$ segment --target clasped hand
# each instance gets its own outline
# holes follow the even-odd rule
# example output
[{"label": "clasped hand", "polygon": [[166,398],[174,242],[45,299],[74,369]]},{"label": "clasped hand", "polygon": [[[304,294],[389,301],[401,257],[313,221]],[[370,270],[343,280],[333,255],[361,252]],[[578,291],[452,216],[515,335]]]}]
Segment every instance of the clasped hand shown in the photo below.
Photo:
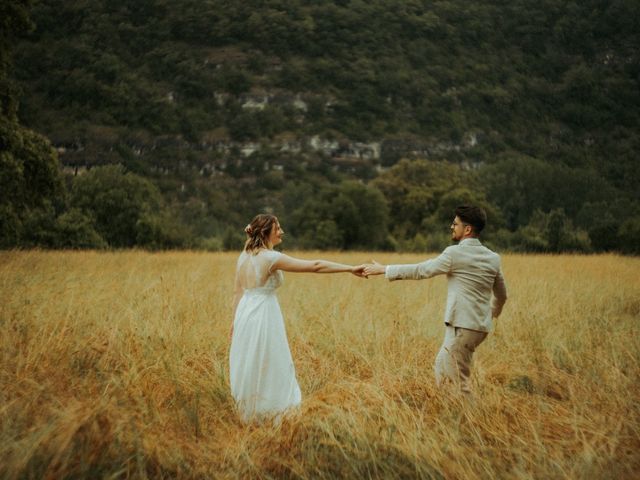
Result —
[{"label": "clasped hand", "polygon": [[385,266],[375,261],[371,262],[352,267],[351,273],[359,277],[367,278],[371,275],[380,275],[385,273]]}]

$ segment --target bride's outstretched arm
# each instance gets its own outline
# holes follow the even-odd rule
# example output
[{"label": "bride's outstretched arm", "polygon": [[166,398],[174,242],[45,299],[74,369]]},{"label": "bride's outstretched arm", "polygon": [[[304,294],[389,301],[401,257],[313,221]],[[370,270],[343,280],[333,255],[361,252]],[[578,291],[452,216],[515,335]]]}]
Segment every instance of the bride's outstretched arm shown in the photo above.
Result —
[{"label": "bride's outstretched arm", "polygon": [[357,276],[363,276],[364,265],[355,266],[333,262],[321,259],[317,260],[305,260],[292,257],[283,254],[276,260],[271,268],[272,271],[279,270],[301,273],[305,272],[310,273],[332,273],[349,272]]}]

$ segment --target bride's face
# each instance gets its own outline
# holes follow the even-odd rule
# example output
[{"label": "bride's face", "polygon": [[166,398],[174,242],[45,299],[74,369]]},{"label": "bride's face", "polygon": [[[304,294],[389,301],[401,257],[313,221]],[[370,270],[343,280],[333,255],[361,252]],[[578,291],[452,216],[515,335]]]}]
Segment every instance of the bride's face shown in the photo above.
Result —
[{"label": "bride's face", "polygon": [[282,242],[282,237],[284,234],[284,232],[281,227],[279,223],[280,222],[276,222],[273,227],[270,233],[269,240],[269,241],[272,246],[276,246]]}]

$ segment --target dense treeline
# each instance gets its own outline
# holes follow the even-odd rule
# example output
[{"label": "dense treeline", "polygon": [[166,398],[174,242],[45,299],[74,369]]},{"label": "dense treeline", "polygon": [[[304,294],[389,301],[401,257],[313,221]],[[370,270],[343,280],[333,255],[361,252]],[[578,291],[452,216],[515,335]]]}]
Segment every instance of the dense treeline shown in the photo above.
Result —
[{"label": "dense treeline", "polygon": [[[485,205],[491,217],[487,240],[498,248],[534,251],[640,250],[640,201],[638,155],[640,144],[640,27],[640,5],[630,1],[422,1],[416,0],[322,1],[141,0],[133,3],[116,0],[39,0],[28,10],[28,2],[2,2],[8,29],[3,29],[2,60],[3,109],[2,152],[1,244],[61,247],[238,248],[243,224],[255,213],[269,208],[279,214],[290,235],[290,245],[308,248],[438,249],[445,245],[452,207],[467,200]],[[382,145],[380,157],[342,160],[307,146],[284,151],[283,143],[315,136],[338,142],[377,142]],[[63,165],[84,175],[54,175],[55,155],[35,130],[57,145]],[[39,187],[28,178],[29,161],[52,173],[46,187]],[[250,143],[262,144],[253,154],[242,150]],[[257,107],[248,104],[262,97],[270,99]],[[12,45],[15,69],[7,62]]]}]

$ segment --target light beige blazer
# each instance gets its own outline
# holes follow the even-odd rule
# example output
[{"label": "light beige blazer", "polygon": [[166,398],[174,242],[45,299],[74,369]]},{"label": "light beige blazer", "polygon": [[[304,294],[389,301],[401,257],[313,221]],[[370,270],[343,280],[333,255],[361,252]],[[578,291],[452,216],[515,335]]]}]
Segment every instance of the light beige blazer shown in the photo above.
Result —
[{"label": "light beige blazer", "polygon": [[454,245],[447,248],[436,258],[418,264],[390,265],[386,267],[385,277],[390,281],[408,279],[423,279],[446,273],[448,282],[448,293],[444,320],[447,325],[485,332],[492,330],[492,317],[499,317],[507,298],[506,285],[501,270],[500,256],[486,247],[477,238],[467,238]]}]

